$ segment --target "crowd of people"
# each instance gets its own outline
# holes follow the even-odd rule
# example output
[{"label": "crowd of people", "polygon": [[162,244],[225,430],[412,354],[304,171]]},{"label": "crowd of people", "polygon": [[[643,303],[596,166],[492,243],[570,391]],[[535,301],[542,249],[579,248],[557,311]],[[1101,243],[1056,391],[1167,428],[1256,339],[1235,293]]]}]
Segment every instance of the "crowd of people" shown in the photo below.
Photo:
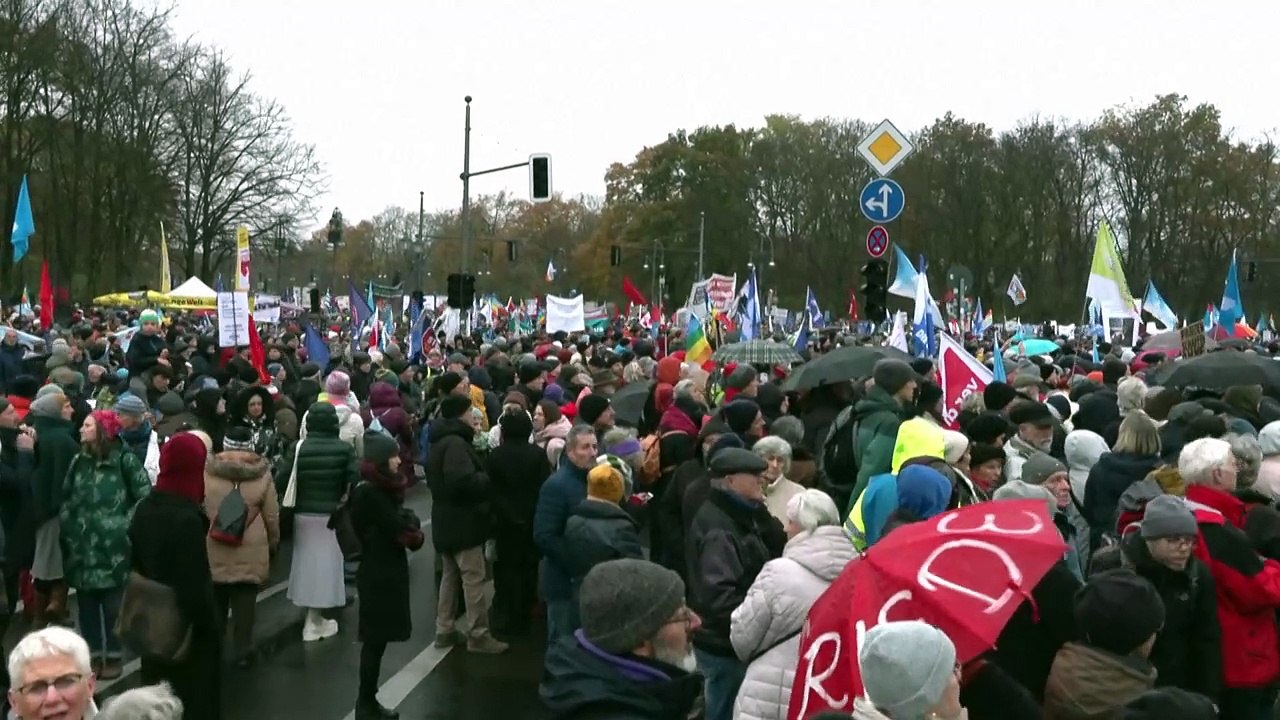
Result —
[{"label": "crowd of people", "polygon": [[[1102,343],[1097,361],[1065,338],[1050,356],[1023,358],[1009,378],[968,397],[954,430],[945,422],[936,371],[930,359],[880,359],[864,374],[796,391],[784,390],[787,365],[687,361],[678,332],[659,344],[640,328],[615,327],[604,334],[465,335],[410,358],[394,338],[382,348],[354,349],[336,332],[324,366],[308,358],[296,327],[266,328],[262,348],[223,348],[191,318],[141,313],[126,351],[109,332],[122,314],[99,310],[81,315],[35,359],[8,332],[0,348],[0,519],[4,532],[4,580],[10,615],[20,600],[32,633],[9,655],[9,703],[19,717],[87,717],[96,682],[120,677],[125,651],[141,656],[146,697],[118,697],[100,716],[136,701],[183,708],[181,718],[220,718],[223,647],[243,666],[253,663],[254,605],[283,535],[292,535],[287,598],[306,611],[301,640],[318,643],[338,633],[337,608],[358,604],[360,660],[356,718],[396,718],[375,696],[387,645],[412,637],[409,554],[424,546],[423,522],[404,503],[419,482],[428,488],[439,587],[434,644],[497,655],[545,615],[547,646],[540,698],[556,718],[787,718],[807,613],[838,577],[897,529],[970,505],[1008,500],[1040,500],[1067,547],[985,654],[963,658],[942,629],[907,619],[881,622],[860,638],[856,649],[863,694],[830,703],[840,717],[901,720],[974,718],[1261,718],[1271,713],[1280,676],[1280,543],[1280,404],[1257,385],[1216,392],[1155,385],[1159,359]],[[806,354],[811,360],[867,341],[825,332]]]}]

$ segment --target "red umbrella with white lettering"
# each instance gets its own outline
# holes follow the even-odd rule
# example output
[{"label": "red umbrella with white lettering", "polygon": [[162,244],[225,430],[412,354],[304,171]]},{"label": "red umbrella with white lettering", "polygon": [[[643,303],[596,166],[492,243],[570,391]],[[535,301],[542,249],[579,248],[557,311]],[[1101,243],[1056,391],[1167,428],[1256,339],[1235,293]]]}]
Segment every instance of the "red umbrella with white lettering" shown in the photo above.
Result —
[{"label": "red umbrella with white lettering", "polygon": [[857,661],[859,642],[868,629],[882,622],[919,619],[938,627],[955,643],[958,660],[965,663],[990,649],[1017,607],[1030,597],[1031,590],[1066,551],[1066,546],[1051,520],[1045,502],[1030,500],[980,503],[951,511],[925,521],[899,527],[853,561],[811,608],[800,640],[800,654],[788,712],[788,720],[805,720],[825,710],[849,711],[855,698],[863,692]]}]

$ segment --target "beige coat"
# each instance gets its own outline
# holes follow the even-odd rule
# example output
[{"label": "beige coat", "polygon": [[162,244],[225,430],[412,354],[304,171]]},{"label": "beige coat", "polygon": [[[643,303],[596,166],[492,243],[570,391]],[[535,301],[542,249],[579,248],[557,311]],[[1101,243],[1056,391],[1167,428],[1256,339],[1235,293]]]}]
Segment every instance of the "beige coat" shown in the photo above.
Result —
[{"label": "beige coat", "polygon": [[225,451],[210,457],[206,465],[204,510],[210,519],[214,518],[222,502],[237,483],[250,514],[251,521],[245,532],[242,544],[235,546],[205,538],[214,583],[237,583],[264,584],[269,577],[270,557],[280,541],[279,507],[268,461],[255,453],[243,451]]}]

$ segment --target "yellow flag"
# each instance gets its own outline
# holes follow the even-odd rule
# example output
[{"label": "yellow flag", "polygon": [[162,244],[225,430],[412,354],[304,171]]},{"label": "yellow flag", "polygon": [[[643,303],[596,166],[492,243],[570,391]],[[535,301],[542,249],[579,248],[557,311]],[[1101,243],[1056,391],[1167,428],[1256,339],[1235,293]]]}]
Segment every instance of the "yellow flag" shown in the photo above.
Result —
[{"label": "yellow flag", "polygon": [[172,280],[168,252],[163,223],[160,223],[161,265],[161,271],[159,288],[159,292],[163,294],[169,294],[172,289]]}]

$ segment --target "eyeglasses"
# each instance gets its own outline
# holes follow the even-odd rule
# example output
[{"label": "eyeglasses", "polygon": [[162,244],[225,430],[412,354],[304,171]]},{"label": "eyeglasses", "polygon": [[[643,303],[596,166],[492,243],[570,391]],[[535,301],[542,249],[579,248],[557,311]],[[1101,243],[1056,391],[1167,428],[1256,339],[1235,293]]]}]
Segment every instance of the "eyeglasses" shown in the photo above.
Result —
[{"label": "eyeglasses", "polygon": [[697,618],[697,615],[687,607],[682,607],[677,611],[676,615],[665,623],[664,625],[683,623],[686,627],[686,631],[690,629]]},{"label": "eyeglasses", "polygon": [[54,688],[59,693],[64,693],[72,689],[84,679],[84,675],[77,673],[63,675],[49,680],[38,680],[20,687],[19,692],[28,698],[35,699],[46,696],[50,687]]},{"label": "eyeglasses", "polygon": [[1177,548],[1193,548],[1197,543],[1197,538],[1193,536],[1186,536],[1184,537],[1169,537],[1163,538],[1164,541]]}]

